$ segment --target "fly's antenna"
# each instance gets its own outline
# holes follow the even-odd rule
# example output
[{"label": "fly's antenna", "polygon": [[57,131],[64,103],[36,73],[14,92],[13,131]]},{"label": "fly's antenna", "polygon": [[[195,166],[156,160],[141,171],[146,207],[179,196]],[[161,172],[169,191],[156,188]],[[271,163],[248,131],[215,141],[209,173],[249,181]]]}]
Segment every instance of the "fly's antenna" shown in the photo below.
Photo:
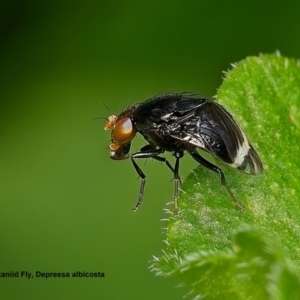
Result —
[{"label": "fly's antenna", "polygon": [[[93,119],[93,121],[99,119],[103,119],[107,121],[109,121],[109,118],[105,117],[97,117]],[[112,115],[113,115],[112,111],[110,109],[105,103],[105,102],[102,101],[102,102],[105,107],[110,113]]]},{"label": "fly's antenna", "polygon": [[106,103],[102,101],[102,102],[105,107],[110,113],[112,115],[113,115],[112,111],[110,109],[106,104]]},{"label": "fly's antenna", "polygon": [[97,117],[91,120],[94,120],[92,121],[99,119],[103,119],[107,121],[108,121],[108,118],[104,117]]}]

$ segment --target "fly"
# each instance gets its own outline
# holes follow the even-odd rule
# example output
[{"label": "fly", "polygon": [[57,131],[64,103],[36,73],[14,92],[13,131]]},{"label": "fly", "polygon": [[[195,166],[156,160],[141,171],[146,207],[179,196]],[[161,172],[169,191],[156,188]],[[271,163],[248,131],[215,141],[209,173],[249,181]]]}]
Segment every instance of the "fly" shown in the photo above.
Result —
[{"label": "fly", "polygon": [[[175,188],[174,197],[174,213],[178,213],[178,200],[180,179],[179,172],[179,163],[186,150],[199,164],[220,175],[221,182],[238,208],[243,209],[242,205],[238,202],[227,184],[224,174],[220,168],[205,159],[197,152],[197,148],[206,151],[236,170],[249,175],[260,175],[263,171],[263,166],[259,156],[240,127],[229,112],[220,104],[212,100],[194,94],[182,92],[184,93],[169,93],[156,96],[145,101],[128,107],[117,116],[113,115],[109,117],[104,129],[107,130],[112,128],[110,149],[109,154],[111,159],[118,160],[130,158],[133,165],[141,180],[138,199],[132,210],[136,211],[142,203],[146,180],[146,176],[137,163],[136,159],[151,158],[165,163],[174,175]],[[148,143],[137,152],[129,154],[132,141],[137,133],[141,134]],[[166,151],[171,152],[175,158],[175,167],[171,165],[167,159],[161,156]]]}]

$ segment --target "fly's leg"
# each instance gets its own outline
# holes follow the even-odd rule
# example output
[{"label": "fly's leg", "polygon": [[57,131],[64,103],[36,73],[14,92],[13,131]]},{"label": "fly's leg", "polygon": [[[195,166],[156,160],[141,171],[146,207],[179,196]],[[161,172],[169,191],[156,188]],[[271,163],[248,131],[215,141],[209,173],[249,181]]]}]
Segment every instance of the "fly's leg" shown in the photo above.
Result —
[{"label": "fly's leg", "polygon": [[[166,158],[158,156],[154,157],[151,158],[155,159],[158,160],[158,161],[166,163],[166,164],[170,170],[171,170],[174,175],[175,173],[175,169],[174,169]],[[180,176],[178,174],[178,180],[180,185],[182,184],[182,180]]]},{"label": "fly's leg", "polygon": [[207,168],[216,173],[220,174],[221,179],[221,183],[225,188],[236,206],[237,207],[241,210],[244,210],[244,206],[240,203],[237,200],[231,191],[225,179],[225,177],[223,171],[218,167],[206,160],[197,152],[196,151],[192,151],[191,153],[190,151],[191,156],[199,163],[203,166]]},{"label": "fly's leg", "polygon": [[143,147],[140,152],[133,153],[130,158],[135,169],[141,179],[141,182],[139,192],[138,199],[135,205],[132,209],[132,211],[137,211],[143,200],[144,190],[146,182],[146,176],[136,162],[135,159],[140,158],[152,158],[162,162],[165,162],[168,167],[174,172],[174,170],[170,164],[167,159],[159,156],[158,155],[164,152],[164,151],[160,149],[156,149],[149,145]]},{"label": "fly's leg", "polygon": [[146,145],[140,149],[140,152],[147,153],[153,153],[156,155],[154,156],[148,156],[158,161],[163,162],[164,162],[169,169],[174,173],[174,169],[173,168],[169,162],[165,157],[162,157],[158,156],[158,155],[163,153],[164,151],[157,149],[150,145]]},{"label": "fly's leg", "polygon": [[141,178],[141,182],[139,191],[138,200],[134,207],[133,206],[132,211],[137,211],[137,210],[141,204],[143,199],[144,190],[146,181],[146,176],[135,161],[134,160],[132,156],[134,155],[134,153],[131,157],[131,160],[134,167],[140,178]]},{"label": "fly's leg", "polygon": [[174,215],[177,215],[178,213],[179,207],[178,203],[179,191],[179,183],[181,183],[181,179],[179,175],[179,164],[180,158],[184,157],[183,156],[183,152],[175,152],[176,161],[175,164],[174,173],[175,189],[173,199],[174,197],[174,212],[173,210]]},{"label": "fly's leg", "polygon": [[152,157],[152,158],[161,162],[164,162],[168,168],[173,172],[171,173],[174,173],[174,169],[173,168],[169,162],[165,157],[156,156]]}]

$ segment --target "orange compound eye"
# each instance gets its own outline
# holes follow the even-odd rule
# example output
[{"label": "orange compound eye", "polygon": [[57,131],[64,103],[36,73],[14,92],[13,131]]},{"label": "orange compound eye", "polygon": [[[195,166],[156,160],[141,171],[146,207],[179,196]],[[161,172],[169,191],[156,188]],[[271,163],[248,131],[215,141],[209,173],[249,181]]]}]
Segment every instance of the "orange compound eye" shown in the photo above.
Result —
[{"label": "orange compound eye", "polygon": [[110,117],[109,115],[108,122],[105,124],[104,129],[105,130],[107,130],[111,128],[116,122],[117,116],[113,115],[112,115]]},{"label": "orange compound eye", "polygon": [[131,141],[134,137],[136,133],[136,131],[134,127],[130,118],[128,117],[124,117],[116,122],[113,130],[111,134],[112,139],[116,144],[123,145]]}]

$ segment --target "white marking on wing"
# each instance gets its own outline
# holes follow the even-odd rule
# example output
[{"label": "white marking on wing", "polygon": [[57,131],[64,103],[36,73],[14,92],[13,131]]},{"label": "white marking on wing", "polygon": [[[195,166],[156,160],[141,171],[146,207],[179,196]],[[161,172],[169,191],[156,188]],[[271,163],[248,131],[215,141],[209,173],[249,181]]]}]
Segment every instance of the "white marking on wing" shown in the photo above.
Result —
[{"label": "white marking on wing", "polygon": [[246,155],[247,156],[251,147],[250,146],[248,140],[244,133],[242,131],[243,138],[243,142],[238,144],[240,145],[239,146],[236,157],[235,158],[233,163],[231,164],[230,164],[233,168],[237,168],[241,165],[243,164]]}]

